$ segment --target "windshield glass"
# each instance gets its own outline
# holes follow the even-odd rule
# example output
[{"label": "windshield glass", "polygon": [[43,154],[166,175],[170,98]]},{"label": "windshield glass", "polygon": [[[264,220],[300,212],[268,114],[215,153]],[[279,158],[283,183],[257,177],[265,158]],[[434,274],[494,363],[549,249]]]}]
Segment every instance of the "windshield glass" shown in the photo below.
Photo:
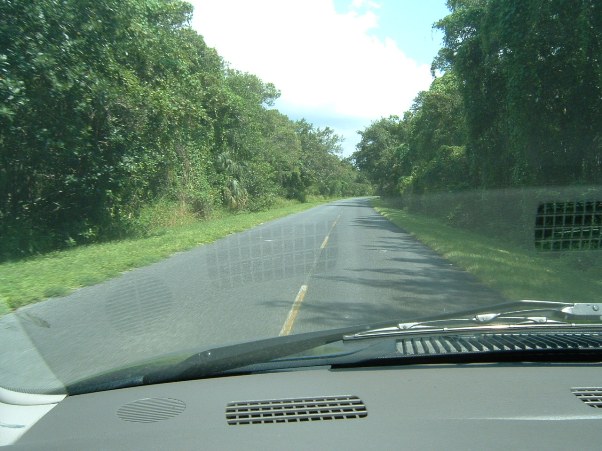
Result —
[{"label": "windshield glass", "polygon": [[[245,343],[243,365],[299,353],[314,345],[317,355],[342,350],[327,344],[340,336],[469,310],[487,312],[494,306],[523,299],[592,304],[602,303],[602,66],[602,11],[599,2],[461,0],[412,2],[347,0],[274,1],[218,0],[7,0],[0,8],[0,137],[0,385],[4,389],[34,393],[64,393],[75,383],[137,368],[171,367],[209,349],[223,349],[225,359],[243,351],[230,345]],[[588,306],[585,323],[601,318]],[[196,370],[209,356],[197,355]],[[512,316],[498,315],[496,326]]]}]

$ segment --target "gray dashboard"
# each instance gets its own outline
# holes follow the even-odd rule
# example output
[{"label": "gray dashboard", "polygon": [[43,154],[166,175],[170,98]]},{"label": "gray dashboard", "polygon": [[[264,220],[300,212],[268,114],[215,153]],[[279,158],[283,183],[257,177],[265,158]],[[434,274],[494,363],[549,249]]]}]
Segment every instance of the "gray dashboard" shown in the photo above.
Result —
[{"label": "gray dashboard", "polygon": [[[430,365],[334,370],[327,368],[226,377],[139,387],[66,397],[44,416],[9,449],[296,449],[513,449],[593,449],[602,446],[602,410],[595,402],[589,405],[577,395],[575,389],[591,390],[602,386],[602,367],[598,365],[472,364],[468,365]],[[225,414],[233,406],[245,405],[247,414],[238,417]],[[328,401],[351,398],[354,406],[332,407]],[[282,409],[283,402],[291,408]]]}]

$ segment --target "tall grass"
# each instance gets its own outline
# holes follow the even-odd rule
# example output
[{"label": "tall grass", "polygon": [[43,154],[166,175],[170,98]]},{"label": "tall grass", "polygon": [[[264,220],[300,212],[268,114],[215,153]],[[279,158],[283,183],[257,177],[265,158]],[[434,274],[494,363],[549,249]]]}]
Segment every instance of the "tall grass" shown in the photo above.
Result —
[{"label": "tall grass", "polygon": [[188,249],[214,241],[229,234],[251,228],[261,223],[311,208],[329,200],[325,198],[314,198],[305,203],[291,200],[280,199],[274,209],[256,212],[239,212],[215,211],[209,219],[199,219],[190,209],[177,203],[161,201],[146,208],[139,217],[145,232],[144,236],[116,241],[86,245],[40,255],[17,261],[0,263],[0,314],[49,297],[63,296],[78,288],[99,283],[134,268],[144,266],[162,259],[176,252]]},{"label": "tall grass", "polygon": [[374,203],[376,209],[394,223],[412,234],[419,240],[458,266],[475,275],[480,281],[503,294],[508,300],[533,299],[563,301],[602,302],[602,256],[599,251],[556,254],[537,252],[533,246],[525,246],[522,239],[513,241],[491,232],[491,228],[480,229],[480,233],[469,229],[449,226],[436,215],[427,215],[410,212],[397,204],[377,199]]}]

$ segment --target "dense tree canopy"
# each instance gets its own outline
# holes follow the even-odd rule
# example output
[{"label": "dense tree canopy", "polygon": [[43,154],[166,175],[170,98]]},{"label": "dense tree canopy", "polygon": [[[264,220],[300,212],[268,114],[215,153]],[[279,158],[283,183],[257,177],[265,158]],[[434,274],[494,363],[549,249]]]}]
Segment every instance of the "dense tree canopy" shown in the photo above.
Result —
[{"label": "dense tree canopy", "polygon": [[272,107],[280,94],[274,85],[230,67],[189,25],[193,8],[183,0],[5,0],[0,3],[0,252],[2,258],[53,249],[69,243],[83,243],[122,235],[134,229],[139,211],[159,198],[181,203],[203,217],[219,207],[237,210],[269,208],[279,196],[304,200],[307,195],[366,195],[369,182],[382,194],[449,192],[464,189],[600,183],[602,172],[602,7],[597,0],[448,0],[450,13],[434,25],[444,32],[443,46],[433,64],[435,77],[429,90],[419,93],[409,111],[402,115],[379,119],[360,132],[361,140],[350,160],[340,157],[340,138],[329,128],[318,128],[304,120],[293,121]]},{"label": "dense tree canopy", "polygon": [[597,0],[579,0],[568,2],[561,0],[448,0],[450,14],[435,24],[444,32],[444,44],[433,64],[433,73],[438,73],[429,90],[418,94],[411,109],[403,118],[382,119],[361,132],[362,139],[353,157],[356,165],[367,175],[381,193],[417,193],[437,191],[452,191],[464,188],[494,188],[599,183],[602,178],[602,7]]},{"label": "dense tree canopy", "polygon": [[214,208],[253,209],[269,207],[278,196],[302,199],[308,194],[344,195],[365,193],[368,185],[361,182],[357,170],[337,156],[339,138],[329,129],[317,129],[304,121],[295,122],[271,108],[279,93],[275,87],[250,74],[234,70],[189,26],[193,7],[181,0],[5,0],[0,4],[0,256],[4,257],[48,250],[68,243],[81,243],[120,235],[129,231],[142,207],[161,197],[184,203],[201,215],[208,215]]},{"label": "dense tree canopy", "polygon": [[458,87],[458,79],[452,71],[434,80],[429,91],[421,92],[416,98],[411,108],[402,119],[396,116],[379,120],[360,133],[362,138],[353,157],[354,162],[362,172],[366,173],[381,194],[392,195],[402,192],[423,192],[463,188],[467,184],[465,147],[466,141],[466,125],[463,110],[463,103]]}]

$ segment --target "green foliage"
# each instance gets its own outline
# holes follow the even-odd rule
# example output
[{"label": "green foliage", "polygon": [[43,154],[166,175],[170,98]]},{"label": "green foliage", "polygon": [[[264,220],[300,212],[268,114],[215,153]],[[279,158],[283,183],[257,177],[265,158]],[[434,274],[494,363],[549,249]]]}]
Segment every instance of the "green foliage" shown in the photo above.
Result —
[{"label": "green foliage", "polygon": [[142,207],[135,221],[135,230],[141,236],[159,235],[171,228],[189,225],[195,223],[199,219],[189,204],[177,201],[171,200],[167,197],[163,197]]},{"label": "green foliage", "polygon": [[392,116],[373,122],[369,128],[359,132],[361,140],[357,146],[357,150],[352,157],[353,164],[376,186],[376,193],[390,195],[396,192],[397,181],[407,170],[411,170],[411,161],[404,157],[404,145],[407,135],[407,124],[396,116]]},{"label": "green foliage", "polygon": [[393,195],[402,192],[419,192],[456,189],[466,186],[468,171],[464,147],[466,140],[466,128],[462,100],[458,87],[458,80],[453,72],[449,72],[434,80],[429,91],[421,92],[416,98],[410,111],[406,113],[402,119],[396,116],[380,119],[360,133],[362,138],[352,158],[355,164],[370,180],[376,187],[378,194]]},{"label": "green foliage", "polygon": [[51,296],[62,296],[80,287],[100,282],[116,276],[125,271],[158,261],[174,253],[212,242],[227,235],[254,227],[262,223],[319,205],[326,201],[314,199],[304,204],[294,201],[279,200],[276,206],[268,211],[238,214],[224,212],[211,218],[200,221],[188,212],[181,210],[181,206],[167,199],[162,199],[151,206],[144,207],[141,219],[146,221],[149,228],[147,236],[139,237],[131,237],[121,240],[75,247],[42,255],[34,256],[18,261],[0,263],[0,315],[9,311]]},{"label": "green foliage", "polygon": [[[389,195],[401,193],[406,205],[416,210],[443,217],[455,225],[482,224],[479,217],[494,218],[488,226],[495,227],[495,220],[501,212],[497,204],[487,206],[487,202],[466,202],[446,197],[446,193],[472,189],[477,193],[483,190],[596,184],[602,180],[602,89],[602,10],[599,2],[592,0],[565,1],[561,0],[448,0],[451,13],[434,25],[444,32],[444,44],[432,66],[433,73],[440,71],[428,90],[418,94],[411,109],[402,118],[392,117],[377,121],[361,132],[362,139],[353,156],[354,163],[373,184],[379,193]],[[436,193],[446,202],[425,204],[419,196]],[[521,212],[526,203],[522,197],[510,207]]]},{"label": "green foliage", "polygon": [[435,63],[444,68],[453,68],[460,78],[469,133],[467,147],[472,173],[478,185],[486,187],[589,183],[599,180],[602,164],[600,160],[600,126],[602,119],[602,63],[599,57],[602,52],[602,13],[599,2],[592,0],[566,2],[562,0],[506,1],[457,1],[449,1],[452,13],[437,23],[437,27],[445,32],[445,45]]},{"label": "green foliage", "polygon": [[[268,208],[280,195],[301,198],[307,190],[321,192],[326,190],[317,184],[332,178],[343,163],[336,158],[317,176],[315,162],[332,153],[338,138],[330,131],[297,128],[297,123],[269,108],[280,94],[275,87],[253,75],[228,68],[214,49],[207,47],[202,37],[189,27],[193,7],[179,0],[9,0],[0,2],[0,146],[0,259],[17,257],[144,232],[145,227],[139,216],[145,207],[164,198],[203,218],[224,205],[232,210]],[[327,191],[340,191],[336,186]]]},{"label": "green foliage", "polygon": [[511,242],[493,233],[487,228],[474,231],[462,230],[449,226],[430,215],[426,216],[411,213],[394,207],[389,202],[376,202],[376,209],[394,223],[413,234],[419,240],[459,267],[463,268],[477,277],[480,281],[501,293],[508,299],[540,299],[564,301],[568,299],[575,302],[590,302],[598,297],[602,286],[600,255],[591,256],[592,260],[588,265],[579,265],[577,257],[569,255],[554,259],[536,253],[532,247],[528,249],[516,246]]}]

